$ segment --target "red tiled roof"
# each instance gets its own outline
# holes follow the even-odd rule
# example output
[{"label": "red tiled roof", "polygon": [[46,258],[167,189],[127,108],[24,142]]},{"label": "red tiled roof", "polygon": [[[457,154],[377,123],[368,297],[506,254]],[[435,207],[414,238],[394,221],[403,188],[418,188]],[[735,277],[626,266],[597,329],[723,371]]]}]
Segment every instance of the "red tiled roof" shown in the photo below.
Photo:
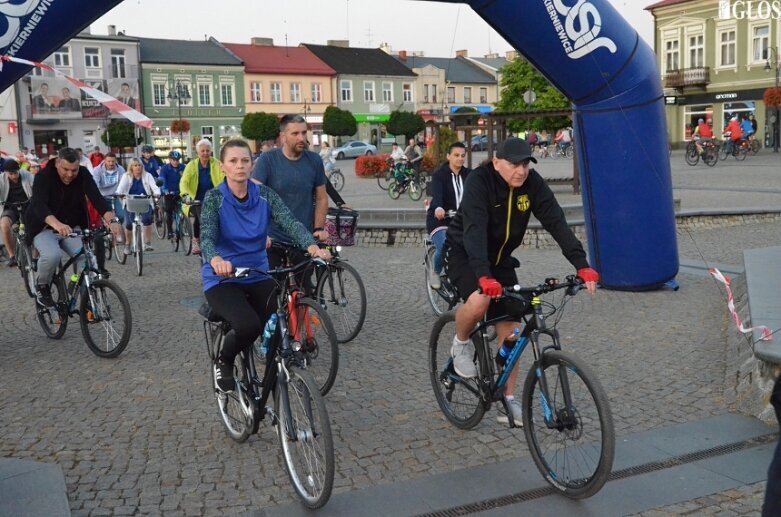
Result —
[{"label": "red tiled roof", "polygon": [[304,75],[336,75],[336,72],[305,47],[292,47],[260,46],[248,44],[222,43],[224,46],[242,59],[247,73],[266,73]]},{"label": "red tiled roof", "polygon": [[672,5],[686,3],[694,0],[663,0],[653,4],[646,7],[644,10],[650,11],[654,9],[662,7],[666,7]]}]

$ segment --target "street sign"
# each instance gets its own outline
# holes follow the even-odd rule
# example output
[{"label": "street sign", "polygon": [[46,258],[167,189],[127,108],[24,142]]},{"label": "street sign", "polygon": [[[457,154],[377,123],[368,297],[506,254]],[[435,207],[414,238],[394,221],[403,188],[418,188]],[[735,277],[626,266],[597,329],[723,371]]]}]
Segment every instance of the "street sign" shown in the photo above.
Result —
[{"label": "street sign", "polygon": [[534,103],[536,99],[536,95],[534,91],[530,89],[524,92],[523,97],[524,102],[528,105],[530,105]]}]

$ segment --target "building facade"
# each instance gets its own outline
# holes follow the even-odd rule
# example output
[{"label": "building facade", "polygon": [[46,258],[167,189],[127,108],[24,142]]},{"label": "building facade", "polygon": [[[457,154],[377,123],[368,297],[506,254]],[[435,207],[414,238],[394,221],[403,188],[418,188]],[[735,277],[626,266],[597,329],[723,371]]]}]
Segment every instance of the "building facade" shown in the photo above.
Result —
[{"label": "building facade", "polygon": [[[778,79],[778,49],[781,39],[779,20],[772,17],[749,16],[731,9],[722,10],[719,2],[704,0],[666,0],[647,7],[654,17],[657,61],[664,87],[669,142],[676,144],[689,140],[700,118],[713,123],[714,134],[719,134],[732,116],[740,118],[753,114],[758,123],[757,137],[762,139],[766,146],[772,146],[774,135],[778,130],[775,107],[768,109],[762,100],[766,88],[776,86]],[[727,7],[738,2],[726,2]]]},{"label": "building facade", "polygon": [[313,145],[319,145],[323,133],[322,129],[323,115],[326,107],[337,104],[334,92],[334,79],[336,72],[305,47],[275,47],[271,39],[263,38],[253,38],[251,44],[224,43],[224,46],[244,62],[244,85],[246,109],[248,113],[266,112],[280,116],[287,114],[300,114],[306,117],[310,127],[310,140]]},{"label": "building facade", "polygon": [[[153,145],[158,156],[164,157],[173,149],[181,150],[184,155],[192,158],[195,154],[195,144],[204,137],[212,141],[215,155],[219,152],[220,145],[229,139],[241,136],[240,126],[245,112],[244,70],[242,61],[213,38],[205,41],[191,41],[139,38],[140,46],[143,111],[154,123],[152,129],[145,132],[145,141]],[[182,120],[188,122],[190,127],[186,131],[177,123]]]},{"label": "building facade", "polygon": [[[18,128],[21,145],[35,150],[38,156],[43,157],[54,153],[62,147],[82,148],[86,154],[96,145],[105,146],[101,139],[112,119],[122,119],[82,92],[67,80],[48,71],[34,68],[16,84],[18,109]],[[139,44],[138,39],[119,34],[110,26],[108,35],[103,36],[80,33],[43,61],[66,75],[77,78],[90,85],[124,101],[132,107],[139,109]]]}]

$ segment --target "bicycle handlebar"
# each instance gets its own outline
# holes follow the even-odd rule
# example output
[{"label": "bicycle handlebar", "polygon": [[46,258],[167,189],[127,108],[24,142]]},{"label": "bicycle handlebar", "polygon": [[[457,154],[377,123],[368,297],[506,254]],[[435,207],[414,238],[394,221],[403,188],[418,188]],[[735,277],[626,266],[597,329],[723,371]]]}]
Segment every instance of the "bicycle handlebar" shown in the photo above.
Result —
[{"label": "bicycle handlebar", "polygon": [[580,290],[585,288],[585,282],[575,275],[568,275],[563,283],[553,277],[546,278],[543,283],[533,287],[523,287],[518,284],[510,287],[503,288],[503,296],[526,301],[521,295],[534,296],[552,292],[561,289],[567,289],[567,295],[574,296]]},{"label": "bicycle handlebar", "polygon": [[290,273],[294,273],[303,269],[311,263],[316,263],[322,265],[326,265],[325,261],[319,258],[307,258],[307,259],[299,263],[289,267],[276,268],[266,271],[257,268],[249,267],[235,267],[233,274],[230,278],[243,278],[249,276],[249,274],[254,273],[270,276],[276,276]]}]

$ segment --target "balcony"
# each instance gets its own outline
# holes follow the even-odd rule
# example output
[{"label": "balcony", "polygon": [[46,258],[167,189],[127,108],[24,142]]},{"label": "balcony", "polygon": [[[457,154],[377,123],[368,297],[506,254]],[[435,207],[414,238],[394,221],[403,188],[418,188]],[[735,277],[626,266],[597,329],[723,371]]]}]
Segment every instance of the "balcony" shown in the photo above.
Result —
[{"label": "balcony", "polygon": [[664,77],[664,86],[667,88],[674,88],[680,90],[687,88],[705,88],[710,82],[710,71],[709,67],[694,67],[691,68],[675,70],[667,72]]}]

